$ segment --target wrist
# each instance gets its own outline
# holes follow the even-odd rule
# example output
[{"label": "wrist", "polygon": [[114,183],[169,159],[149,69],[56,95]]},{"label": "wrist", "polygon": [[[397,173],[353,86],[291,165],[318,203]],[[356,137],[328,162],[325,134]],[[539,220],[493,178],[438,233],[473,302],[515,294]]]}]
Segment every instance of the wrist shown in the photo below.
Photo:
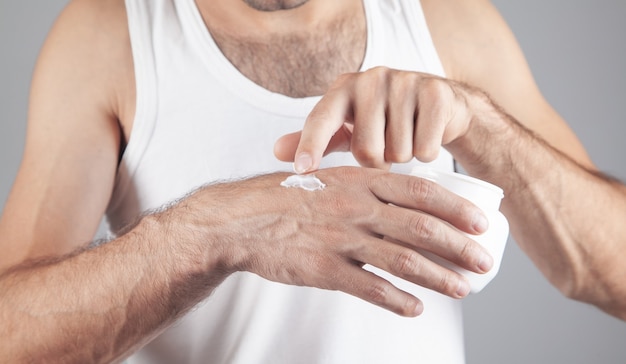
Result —
[{"label": "wrist", "polygon": [[479,90],[473,89],[469,91],[471,95],[467,97],[468,107],[473,113],[466,132],[451,142],[444,146],[464,168],[472,175],[479,177],[485,177],[511,167],[511,151],[514,144],[519,141],[520,131],[524,128],[492,101],[486,94]]},{"label": "wrist", "polygon": [[214,184],[201,188],[168,209],[149,216],[149,221],[165,245],[170,246],[174,254],[182,260],[191,272],[201,273],[213,277],[225,277],[234,272],[246,269],[249,261],[254,259],[251,247],[259,244],[262,236],[254,233],[261,216],[272,215],[282,216],[284,212],[276,205],[271,190],[280,187],[280,183],[288,174],[283,172],[234,182]]},{"label": "wrist", "polygon": [[144,216],[137,227],[143,231],[142,235],[153,242],[153,249],[161,251],[162,262],[168,265],[175,273],[173,280],[184,279],[197,280],[199,284],[204,281],[208,290],[227,277],[233,270],[229,268],[229,260],[223,246],[223,242],[218,231],[220,223],[219,214],[214,212],[210,202],[203,203],[198,196],[203,190],[199,190],[176,204],[162,211]]}]

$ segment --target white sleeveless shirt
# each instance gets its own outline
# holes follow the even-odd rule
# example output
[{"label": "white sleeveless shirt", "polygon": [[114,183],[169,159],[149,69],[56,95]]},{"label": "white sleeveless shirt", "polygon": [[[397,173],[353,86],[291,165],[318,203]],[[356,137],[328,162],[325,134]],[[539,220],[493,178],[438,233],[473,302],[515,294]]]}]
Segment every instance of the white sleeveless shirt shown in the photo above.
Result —
[{"label": "white sleeveless shirt", "polygon": [[[126,0],[136,79],[137,95],[136,114],[130,139],[122,159],[107,216],[113,235],[144,211],[160,207],[207,183],[277,171],[291,171],[291,164],[276,161],[272,146],[281,135],[301,129],[305,118],[320,97],[292,98],[266,90],[243,76],[223,55],[211,37],[193,0]],[[461,308],[459,302],[368,267],[424,301],[425,311],[419,318],[403,318],[344,293],[275,283],[249,273],[235,273],[220,285],[209,298],[129,359],[129,363],[361,363],[464,363],[464,353]],[[364,0],[367,20],[367,48],[362,70],[380,65],[441,75],[445,74],[429,35],[419,0]],[[349,153],[336,153],[324,159],[323,166],[358,165]],[[444,149],[435,164],[437,168],[452,170],[452,157]],[[411,165],[397,165],[394,169],[405,173]]]}]

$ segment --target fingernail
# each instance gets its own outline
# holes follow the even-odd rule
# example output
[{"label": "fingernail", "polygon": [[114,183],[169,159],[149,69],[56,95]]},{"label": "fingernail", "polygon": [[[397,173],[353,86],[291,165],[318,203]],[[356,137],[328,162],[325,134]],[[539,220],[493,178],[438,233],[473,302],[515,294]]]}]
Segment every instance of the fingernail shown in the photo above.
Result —
[{"label": "fingernail", "polygon": [[487,218],[485,217],[483,213],[476,213],[474,216],[472,227],[476,232],[481,233],[485,232],[488,228],[489,226],[489,222]]},{"label": "fingernail", "polygon": [[420,301],[418,301],[414,303],[413,308],[410,312],[410,316],[415,317],[420,315],[423,313],[424,309],[423,303]]},{"label": "fingernail", "polygon": [[309,153],[302,153],[298,155],[298,156],[295,160],[293,166],[294,170],[297,174],[301,174],[307,172],[312,166],[312,159]]},{"label": "fingernail", "polygon": [[494,262],[492,257],[488,254],[482,254],[478,264],[478,268],[483,272],[488,272],[493,266]]},{"label": "fingernail", "polygon": [[459,285],[456,293],[460,298],[464,297],[468,295],[471,289],[471,288],[468,282],[464,280],[460,280],[459,283]]}]

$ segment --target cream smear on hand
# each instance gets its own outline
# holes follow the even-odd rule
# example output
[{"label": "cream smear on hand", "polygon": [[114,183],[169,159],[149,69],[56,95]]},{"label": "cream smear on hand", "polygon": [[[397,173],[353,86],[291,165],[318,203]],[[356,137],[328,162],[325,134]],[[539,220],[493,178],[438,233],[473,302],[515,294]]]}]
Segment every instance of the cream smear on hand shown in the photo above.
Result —
[{"label": "cream smear on hand", "polygon": [[295,187],[310,191],[322,190],[327,186],[313,174],[295,175],[291,175],[280,184],[281,186],[290,188],[291,187]]}]

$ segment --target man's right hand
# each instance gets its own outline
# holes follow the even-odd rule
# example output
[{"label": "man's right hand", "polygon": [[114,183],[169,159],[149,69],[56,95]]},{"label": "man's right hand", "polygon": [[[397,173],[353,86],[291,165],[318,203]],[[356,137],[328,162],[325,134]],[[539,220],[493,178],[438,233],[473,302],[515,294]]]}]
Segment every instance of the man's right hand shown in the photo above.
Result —
[{"label": "man's right hand", "polygon": [[[316,191],[281,187],[280,182],[286,178],[287,174],[275,174],[238,182],[205,187],[180,204],[192,214],[175,215],[186,220],[192,216],[194,229],[205,231],[207,225],[216,228],[209,236],[212,242],[221,241],[218,245],[225,258],[223,265],[229,271],[249,271],[276,282],[343,291],[404,316],[417,316],[423,311],[420,299],[400,290],[384,279],[362,268],[364,264],[369,264],[411,282],[455,298],[465,297],[471,288],[464,277],[425,258],[418,251],[426,250],[469,270],[479,273],[487,272],[493,263],[491,258],[481,246],[462,233],[479,234],[487,228],[482,212],[469,202],[427,180],[365,168],[343,167],[317,171],[317,176],[328,185],[324,190]],[[217,217],[219,221],[203,221],[203,216]],[[204,215],[209,205],[212,213]],[[189,227],[190,220],[181,225]]]}]

